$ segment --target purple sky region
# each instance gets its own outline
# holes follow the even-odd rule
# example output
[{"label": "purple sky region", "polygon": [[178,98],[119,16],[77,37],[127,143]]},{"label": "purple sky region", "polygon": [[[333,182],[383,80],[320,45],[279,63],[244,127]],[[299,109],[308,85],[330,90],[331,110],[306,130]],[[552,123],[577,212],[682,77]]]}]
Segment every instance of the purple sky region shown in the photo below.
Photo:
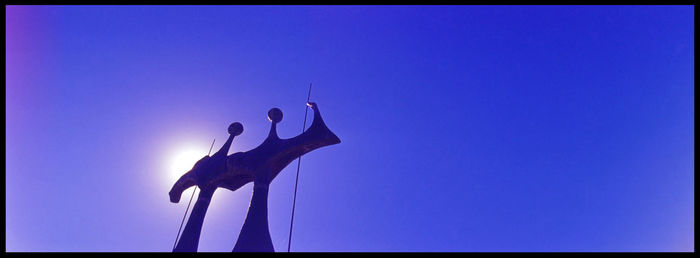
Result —
[{"label": "purple sky region", "polygon": [[[277,106],[285,115],[278,127],[279,136],[286,139],[301,133],[308,85],[313,82],[311,100],[317,103],[329,128],[342,140],[341,144],[319,149],[302,158],[292,246],[294,251],[694,251],[694,6],[6,6],[6,158],[5,251],[170,251],[191,192],[185,190],[181,203],[169,203],[168,191],[178,177],[207,152],[214,138],[216,151],[226,139],[228,124],[241,121],[245,131],[234,140],[230,153],[250,150],[263,142],[269,129],[266,111]],[[234,193],[221,188],[215,193],[203,226],[199,251],[229,252],[236,241],[253,191],[250,183]],[[269,227],[276,251],[286,251],[296,168],[295,161],[272,182],[269,197]]]}]

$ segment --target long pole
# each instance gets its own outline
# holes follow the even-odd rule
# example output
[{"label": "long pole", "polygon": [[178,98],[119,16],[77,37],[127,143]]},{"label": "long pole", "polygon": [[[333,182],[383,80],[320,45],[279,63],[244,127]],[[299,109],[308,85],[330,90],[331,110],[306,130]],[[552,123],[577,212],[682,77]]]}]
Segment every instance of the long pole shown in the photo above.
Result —
[{"label": "long pole", "polygon": [[[289,236],[288,245],[288,252],[290,252],[292,235],[293,223],[294,219],[295,207],[297,193],[298,185],[298,181],[300,168],[301,156],[298,159],[298,163],[296,177],[295,188],[294,192],[293,205],[291,217]],[[308,105],[306,105],[305,112],[305,116],[302,130],[302,134],[304,131],[307,118],[308,110]],[[312,84],[310,83],[309,89],[307,97],[307,104],[310,100],[310,96]]]}]

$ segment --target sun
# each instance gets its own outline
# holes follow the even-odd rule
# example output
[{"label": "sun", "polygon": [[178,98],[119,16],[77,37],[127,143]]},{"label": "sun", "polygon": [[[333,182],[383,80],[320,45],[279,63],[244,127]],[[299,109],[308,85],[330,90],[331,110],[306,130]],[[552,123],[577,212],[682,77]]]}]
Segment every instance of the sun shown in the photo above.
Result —
[{"label": "sun", "polygon": [[207,148],[199,148],[190,146],[188,147],[184,147],[179,149],[169,156],[169,160],[167,164],[168,178],[168,182],[173,184],[183,175],[191,169],[196,162],[202,158],[207,155]]}]

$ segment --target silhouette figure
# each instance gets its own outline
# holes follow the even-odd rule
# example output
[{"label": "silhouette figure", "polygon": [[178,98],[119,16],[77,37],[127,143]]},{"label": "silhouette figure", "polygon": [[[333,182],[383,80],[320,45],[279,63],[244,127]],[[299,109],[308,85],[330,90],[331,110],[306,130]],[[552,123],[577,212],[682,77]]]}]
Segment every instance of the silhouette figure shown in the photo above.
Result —
[{"label": "silhouette figure", "polygon": [[268,118],[272,123],[268,136],[262,144],[248,152],[240,152],[225,156],[234,137],[242,133],[243,129],[241,123],[234,123],[229,126],[229,138],[219,151],[210,157],[206,156],[196,163],[193,168],[179,179],[174,185],[169,194],[171,202],[178,202],[183,191],[191,186],[196,185],[202,189],[181,237],[173,252],[196,252],[202,225],[205,214],[214,191],[219,187],[234,191],[250,182],[254,182],[253,194],[246,218],[233,251],[252,252],[274,252],[274,248],[270,237],[267,216],[267,202],[269,186],[272,181],[290,162],[311,151],[326,146],[340,143],[340,139],[328,129],[321,117],[317,103],[310,102],[306,104],[311,107],[314,112],[314,119],[310,127],[300,135],[287,139],[280,139],[277,134],[276,126],[282,119],[282,111],[276,108],[271,109],[268,113]]}]

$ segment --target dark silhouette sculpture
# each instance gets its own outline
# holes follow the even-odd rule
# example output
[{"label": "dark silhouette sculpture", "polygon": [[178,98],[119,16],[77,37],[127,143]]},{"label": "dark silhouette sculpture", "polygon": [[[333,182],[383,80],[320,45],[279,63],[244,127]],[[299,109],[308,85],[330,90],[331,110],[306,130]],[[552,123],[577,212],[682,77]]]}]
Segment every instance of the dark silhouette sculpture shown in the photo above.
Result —
[{"label": "dark silhouette sculpture", "polygon": [[239,123],[232,123],[228,129],[229,137],[225,144],[213,156],[206,156],[195,163],[192,169],[183,175],[174,185],[169,193],[171,202],[178,203],[183,191],[192,186],[197,185],[201,191],[186,225],[182,235],[173,252],[196,252],[204,218],[213,194],[218,187],[222,187],[234,191],[250,182],[254,182],[253,194],[246,218],[233,251],[252,252],[274,252],[274,248],[270,237],[267,216],[267,201],[269,185],[284,168],[295,159],[313,150],[326,146],[340,143],[340,139],[328,129],[322,119],[317,104],[309,102],[308,104],[314,112],[314,118],[310,127],[300,135],[287,139],[280,139],[277,134],[276,126],[282,119],[282,111],[276,108],[271,109],[268,113],[268,117],[272,124],[268,136],[262,144],[248,152],[239,152],[226,156],[234,137],[242,133],[244,127]]}]

